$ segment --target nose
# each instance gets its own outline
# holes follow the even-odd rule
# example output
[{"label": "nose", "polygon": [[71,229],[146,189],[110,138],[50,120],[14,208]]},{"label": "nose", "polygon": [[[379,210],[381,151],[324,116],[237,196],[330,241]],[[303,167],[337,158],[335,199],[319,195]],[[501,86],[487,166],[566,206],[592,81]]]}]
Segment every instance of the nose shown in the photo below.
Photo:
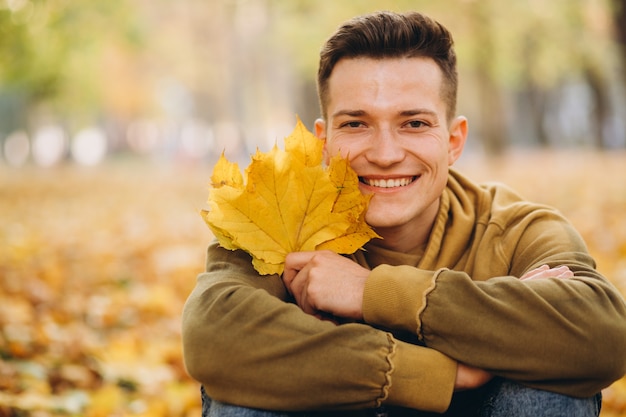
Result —
[{"label": "nose", "polygon": [[382,167],[389,167],[402,161],[405,157],[405,152],[392,130],[388,128],[382,128],[377,130],[371,139],[371,143],[366,156],[369,162]]}]

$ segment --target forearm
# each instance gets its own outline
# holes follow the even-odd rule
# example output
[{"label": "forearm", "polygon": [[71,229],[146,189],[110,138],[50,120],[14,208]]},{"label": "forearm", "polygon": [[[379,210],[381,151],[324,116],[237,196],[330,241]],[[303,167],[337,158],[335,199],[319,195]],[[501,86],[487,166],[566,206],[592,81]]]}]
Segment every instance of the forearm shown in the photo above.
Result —
[{"label": "forearm", "polygon": [[513,277],[504,277],[482,282],[473,282],[463,273],[447,271],[440,274],[437,286],[430,296],[421,318],[421,331],[426,344],[461,361],[487,370],[504,377],[529,383],[534,386],[576,396],[590,396],[623,375],[624,369],[626,318],[622,300],[609,283],[599,278],[548,279],[525,283]]},{"label": "forearm", "polygon": [[[218,400],[245,406],[278,410],[296,410],[325,405],[315,403],[315,384],[320,383],[338,383],[324,379],[332,377],[342,378],[351,358],[335,363],[332,351],[326,355],[319,349],[325,338],[329,340],[335,337],[337,326],[298,312],[298,307],[275,299],[262,291],[249,288],[218,284],[208,289],[203,296],[192,295],[186,304],[183,316],[183,344],[185,361],[189,374],[203,384],[210,396]],[[377,398],[381,396],[382,377],[377,388],[373,383],[362,396],[363,406],[373,407]],[[332,365],[339,375],[325,375],[322,370],[326,364]],[[382,360],[376,371],[382,376],[388,371],[386,364]],[[342,398],[327,398],[328,404],[340,406]],[[291,318],[295,315],[301,316],[297,325]],[[383,334],[378,343],[388,343]],[[318,381],[311,380],[313,370]],[[368,387],[360,387],[364,392]],[[303,391],[312,394],[302,395]]]},{"label": "forearm", "polygon": [[450,401],[457,362],[436,351],[398,341],[389,334],[364,324],[347,324],[338,326],[303,313],[297,306],[269,294],[273,287],[264,278],[255,276],[266,289],[258,289],[211,265],[209,272],[200,276],[197,287],[188,300],[183,315],[183,342],[185,362],[190,375],[205,385],[209,395],[219,400],[245,406],[278,410],[299,410],[328,408],[373,408],[382,403],[442,412]]},{"label": "forearm", "polygon": [[[364,300],[365,320],[373,324],[409,330],[421,336],[426,345],[444,353],[459,361],[511,379],[524,381],[537,387],[574,395],[590,395],[619,377],[624,368],[625,328],[624,303],[612,286],[590,268],[586,269],[587,278],[551,279],[523,282],[514,277],[503,277],[481,282],[473,281],[466,273],[446,270],[434,272],[407,267],[382,266],[374,270],[367,282]],[[384,304],[374,296],[380,292],[384,292]],[[581,274],[582,265],[572,265]]]}]

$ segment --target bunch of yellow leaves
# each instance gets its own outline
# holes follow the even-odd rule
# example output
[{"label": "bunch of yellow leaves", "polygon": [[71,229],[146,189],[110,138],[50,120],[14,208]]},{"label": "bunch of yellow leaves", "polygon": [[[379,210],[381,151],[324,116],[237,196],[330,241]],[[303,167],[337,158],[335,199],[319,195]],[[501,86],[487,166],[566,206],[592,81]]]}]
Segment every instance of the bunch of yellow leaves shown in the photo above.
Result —
[{"label": "bunch of yellow leaves", "polygon": [[245,181],[237,164],[229,161],[222,155],[214,168],[211,179],[212,185],[209,195],[209,211],[202,210],[202,216],[222,246],[231,250],[243,249],[251,255],[254,268],[262,275],[283,273],[286,254],[292,252],[328,249],[341,254],[353,253],[371,239],[378,236],[365,222],[364,217],[370,197],[362,195],[358,187],[358,178],[346,159],[338,155],[334,156],[327,167],[323,165],[323,142],[306,129],[298,118],[295,129],[285,140],[285,152],[275,146],[268,154],[257,151],[245,172]]}]

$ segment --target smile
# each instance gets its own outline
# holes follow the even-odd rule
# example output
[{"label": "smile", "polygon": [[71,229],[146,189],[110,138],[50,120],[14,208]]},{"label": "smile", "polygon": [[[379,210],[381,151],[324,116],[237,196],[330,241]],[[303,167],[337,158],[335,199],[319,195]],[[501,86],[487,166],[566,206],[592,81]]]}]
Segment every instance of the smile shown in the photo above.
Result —
[{"label": "smile", "polygon": [[414,177],[410,177],[387,179],[371,179],[360,177],[360,181],[365,184],[373,187],[384,188],[390,188],[403,187],[408,185],[412,183],[418,177],[412,176]]}]

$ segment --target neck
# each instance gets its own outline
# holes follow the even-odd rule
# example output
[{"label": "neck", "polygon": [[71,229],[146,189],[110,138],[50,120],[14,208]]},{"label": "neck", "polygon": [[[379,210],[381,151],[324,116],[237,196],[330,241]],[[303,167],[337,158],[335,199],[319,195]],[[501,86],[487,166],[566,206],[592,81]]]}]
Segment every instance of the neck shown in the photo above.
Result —
[{"label": "neck", "polygon": [[421,215],[419,218],[405,224],[391,227],[378,227],[374,230],[383,238],[373,240],[370,244],[383,248],[406,254],[413,253],[420,248],[424,247],[430,237],[431,232],[437,218],[441,201],[440,199],[439,204],[434,205]]},{"label": "neck", "polygon": [[377,227],[376,231],[383,239],[376,239],[371,242],[372,245],[402,253],[413,253],[417,250],[425,245],[428,240],[432,226],[432,222],[428,228],[410,229],[406,227],[384,228],[378,229]]}]

